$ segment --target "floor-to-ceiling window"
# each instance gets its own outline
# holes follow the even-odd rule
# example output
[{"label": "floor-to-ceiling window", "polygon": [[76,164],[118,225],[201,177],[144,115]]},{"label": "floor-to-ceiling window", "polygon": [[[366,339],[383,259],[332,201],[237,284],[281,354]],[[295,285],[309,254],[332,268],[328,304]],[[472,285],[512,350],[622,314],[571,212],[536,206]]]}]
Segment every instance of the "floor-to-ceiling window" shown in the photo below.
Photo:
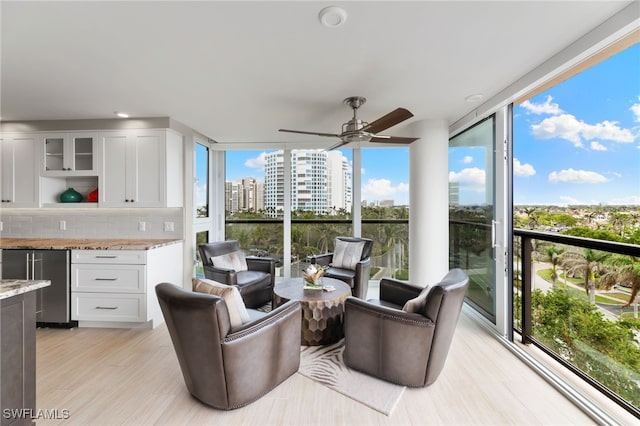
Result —
[{"label": "floor-to-ceiling window", "polygon": [[212,227],[211,212],[211,187],[210,183],[211,167],[211,152],[206,142],[196,142],[193,155],[194,166],[193,195],[194,200],[193,204],[194,208],[193,217],[193,228],[195,235],[196,250],[194,255],[196,260],[195,271],[195,275],[200,277],[204,276],[202,261],[197,250],[197,246],[208,242]]},{"label": "floor-to-ceiling window", "polygon": [[282,268],[284,251],[283,228],[283,219],[285,214],[284,167],[284,151],[263,150],[247,151],[225,151],[224,203],[225,239],[236,239],[247,255],[260,256],[269,256],[278,259],[277,274],[283,276]]},{"label": "floor-to-ceiling window", "polygon": [[491,320],[495,322],[496,308],[496,284],[494,247],[496,234],[495,187],[495,117],[491,116],[460,133],[449,141],[449,215],[450,225],[449,236],[450,268],[458,267],[464,269],[470,277],[470,285],[466,300]]},{"label": "floor-to-ceiling window", "polygon": [[640,44],[623,43],[622,50],[602,61],[588,61],[547,87],[519,100],[514,107],[514,263],[513,281],[515,329],[522,341],[535,345],[569,367],[578,375],[636,415],[640,415],[640,317],[638,313],[640,282],[640,149],[638,131],[640,116]]},{"label": "floor-to-ceiling window", "polygon": [[389,277],[408,280],[409,238],[409,147],[404,146],[395,148],[362,148],[361,187],[361,200],[362,236],[374,240],[372,256],[371,278],[376,280],[382,277]]}]

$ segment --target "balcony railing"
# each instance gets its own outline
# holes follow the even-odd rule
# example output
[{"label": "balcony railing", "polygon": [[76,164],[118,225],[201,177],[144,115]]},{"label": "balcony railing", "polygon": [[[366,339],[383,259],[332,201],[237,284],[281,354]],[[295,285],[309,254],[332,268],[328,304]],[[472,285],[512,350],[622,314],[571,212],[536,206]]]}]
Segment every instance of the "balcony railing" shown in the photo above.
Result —
[{"label": "balcony railing", "polygon": [[640,418],[640,320],[638,316],[638,298],[630,300],[633,294],[631,287],[638,284],[640,269],[640,246],[556,234],[514,229],[514,273],[513,277],[514,331],[520,335],[523,343],[534,345],[636,416]]},{"label": "balcony railing", "polygon": [[[375,280],[382,276],[403,279],[408,278],[408,219],[362,219],[362,236],[373,239],[374,245],[372,256],[371,279]],[[342,235],[353,235],[352,219],[291,219],[291,276],[300,276],[302,271],[306,266],[306,259],[308,255],[332,252],[335,238]],[[283,265],[283,221],[278,219],[226,219],[226,239],[237,239],[248,255],[268,256],[278,259],[278,276],[284,276]]]}]

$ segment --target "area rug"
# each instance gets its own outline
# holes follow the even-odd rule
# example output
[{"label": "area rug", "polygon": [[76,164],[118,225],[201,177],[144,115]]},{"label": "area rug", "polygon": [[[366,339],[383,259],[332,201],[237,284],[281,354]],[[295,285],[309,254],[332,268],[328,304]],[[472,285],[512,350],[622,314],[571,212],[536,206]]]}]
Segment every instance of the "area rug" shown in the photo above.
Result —
[{"label": "area rug", "polygon": [[327,346],[302,346],[299,373],[373,409],[389,416],[399,401],[406,387],[386,382],[351,369],[345,365],[343,361],[344,341],[342,340],[335,344]]}]

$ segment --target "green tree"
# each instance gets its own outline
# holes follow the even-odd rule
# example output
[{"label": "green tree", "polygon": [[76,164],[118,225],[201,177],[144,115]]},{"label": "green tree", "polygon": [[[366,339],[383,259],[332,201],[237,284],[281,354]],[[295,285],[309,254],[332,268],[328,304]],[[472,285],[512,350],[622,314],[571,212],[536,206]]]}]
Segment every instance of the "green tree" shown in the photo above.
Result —
[{"label": "green tree", "polygon": [[613,254],[606,260],[606,264],[609,268],[607,272],[600,277],[600,281],[605,288],[610,288],[616,285],[624,285],[631,288],[631,293],[628,302],[622,306],[627,307],[631,305],[635,299],[640,289],[640,260],[632,256],[628,256]]},{"label": "green tree", "polygon": [[582,252],[574,251],[565,252],[562,256],[562,264],[567,274],[574,276],[578,275],[584,277],[584,287],[586,292],[589,297],[591,304],[595,304],[595,296],[596,274],[601,267],[601,263],[609,256],[609,253],[602,252],[590,249],[584,249]]}]

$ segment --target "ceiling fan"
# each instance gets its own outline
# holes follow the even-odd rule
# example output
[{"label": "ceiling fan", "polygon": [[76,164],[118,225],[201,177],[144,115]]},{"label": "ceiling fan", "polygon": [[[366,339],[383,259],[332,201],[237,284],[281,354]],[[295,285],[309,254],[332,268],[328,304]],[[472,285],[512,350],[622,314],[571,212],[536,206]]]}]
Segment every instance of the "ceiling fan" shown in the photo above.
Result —
[{"label": "ceiling fan", "polygon": [[339,138],[342,141],[328,149],[331,150],[342,146],[351,142],[380,142],[387,143],[410,144],[419,138],[389,136],[376,134],[413,117],[413,114],[405,108],[398,108],[374,121],[370,123],[368,123],[358,118],[357,113],[358,108],[366,102],[366,98],[358,96],[353,96],[344,99],[344,103],[353,109],[353,118],[342,125],[342,132],[339,134],[303,131],[284,129],[279,129],[280,132],[284,132],[314,135]]}]

